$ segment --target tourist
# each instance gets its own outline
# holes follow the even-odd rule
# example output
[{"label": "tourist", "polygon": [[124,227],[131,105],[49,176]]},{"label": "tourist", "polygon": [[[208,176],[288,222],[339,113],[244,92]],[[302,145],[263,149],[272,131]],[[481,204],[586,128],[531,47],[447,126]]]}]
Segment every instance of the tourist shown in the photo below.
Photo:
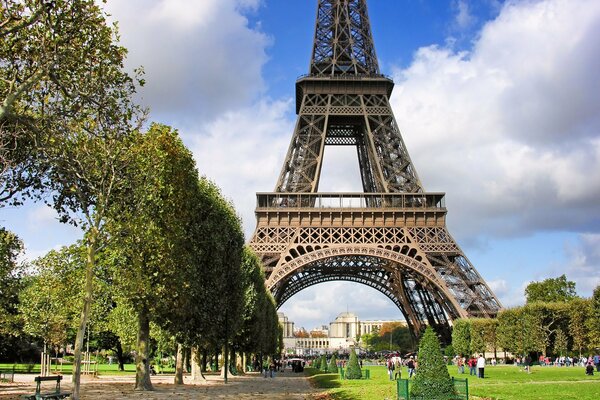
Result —
[{"label": "tourist", "polygon": [[593,376],[594,372],[594,367],[591,361],[587,364],[585,371],[586,369],[586,375],[588,375]]},{"label": "tourist", "polygon": [[476,372],[476,367],[477,361],[475,357],[473,356],[471,356],[468,361],[467,364],[469,367],[470,371],[470,375],[474,375],[473,376],[477,375]]},{"label": "tourist", "polygon": [[458,373],[463,374],[464,374],[464,359],[462,355],[457,358],[457,363]]},{"label": "tourist", "polygon": [[410,357],[408,361],[407,366],[409,377],[411,379],[415,372],[415,362],[413,356],[410,356]]},{"label": "tourist", "polygon": [[395,357],[395,372],[394,379],[401,379],[401,371],[402,365],[401,358],[399,357]]},{"label": "tourist", "polygon": [[531,373],[531,368],[532,360],[530,356],[528,355],[524,358],[524,362],[525,370],[527,373]]},{"label": "tourist", "polygon": [[485,359],[483,356],[483,354],[480,354],[478,360],[477,358],[476,364],[478,371],[478,377],[483,379],[484,377]]},{"label": "tourist", "polygon": [[392,357],[389,357],[387,363],[387,367],[389,378],[389,380],[393,380],[393,375],[395,367]]}]

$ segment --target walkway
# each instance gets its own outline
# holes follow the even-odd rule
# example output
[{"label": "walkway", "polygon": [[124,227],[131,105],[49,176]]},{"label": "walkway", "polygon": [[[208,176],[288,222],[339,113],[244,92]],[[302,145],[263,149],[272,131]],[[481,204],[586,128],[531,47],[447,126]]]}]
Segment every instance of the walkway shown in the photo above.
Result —
[{"label": "walkway", "polygon": [[[153,376],[152,380],[155,390],[151,392],[135,392],[133,389],[135,376],[103,376],[96,378],[83,378],[81,389],[81,399],[97,399],[101,400],[116,399],[138,399],[153,400],[176,399],[216,399],[239,400],[261,399],[280,400],[310,400],[319,398],[318,391],[310,386],[307,378],[300,374],[287,373],[279,374],[274,378],[264,378],[256,373],[250,373],[244,376],[234,376],[229,378],[226,385],[219,376],[207,376],[206,383],[192,385],[186,380],[186,385],[176,387],[173,383],[173,375],[163,375]],[[36,390],[32,375],[20,375],[15,377],[15,384],[0,383],[0,399],[19,399],[22,394],[32,393]],[[65,377],[65,382],[61,386],[66,390],[71,390],[70,377]]]}]

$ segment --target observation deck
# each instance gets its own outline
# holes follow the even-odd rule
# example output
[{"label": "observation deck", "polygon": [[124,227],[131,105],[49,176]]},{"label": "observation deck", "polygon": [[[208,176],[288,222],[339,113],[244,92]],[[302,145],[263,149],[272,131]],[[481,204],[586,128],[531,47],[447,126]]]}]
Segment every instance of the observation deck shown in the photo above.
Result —
[{"label": "observation deck", "polygon": [[257,203],[256,212],[258,227],[272,226],[307,227],[321,227],[325,226],[338,227],[366,226],[383,227],[405,226],[426,227],[444,226],[447,210],[445,206],[445,193],[257,193]]}]

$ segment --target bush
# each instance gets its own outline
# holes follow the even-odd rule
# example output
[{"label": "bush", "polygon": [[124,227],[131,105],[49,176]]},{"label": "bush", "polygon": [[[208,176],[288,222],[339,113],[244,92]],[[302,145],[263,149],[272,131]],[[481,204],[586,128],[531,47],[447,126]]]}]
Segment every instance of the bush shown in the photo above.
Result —
[{"label": "bush", "polygon": [[326,355],[322,355],[320,361],[320,371],[323,372],[328,372],[328,367],[327,362]]},{"label": "bush", "polygon": [[439,341],[431,327],[428,326],[420,342],[418,354],[418,366],[414,380],[411,389],[411,397],[417,397],[421,399],[430,399],[434,400],[455,398],[456,395],[453,384],[444,361]]},{"label": "bush", "polygon": [[351,350],[347,368],[345,375],[345,379],[362,379],[362,373],[358,359],[353,347]]},{"label": "bush", "polygon": [[328,371],[331,373],[338,373],[337,360],[335,354],[333,354],[330,361],[328,368]]}]

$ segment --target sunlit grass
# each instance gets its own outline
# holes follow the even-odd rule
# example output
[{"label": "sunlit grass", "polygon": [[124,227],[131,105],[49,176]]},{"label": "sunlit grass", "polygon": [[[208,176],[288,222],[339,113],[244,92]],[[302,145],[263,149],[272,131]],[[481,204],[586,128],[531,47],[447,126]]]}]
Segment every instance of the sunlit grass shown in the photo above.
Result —
[{"label": "sunlit grass", "polygon": [[[585,375],[584,367],[533,367],[530,374],[515,366],[486,366],[485,371],[485,379],[481,379],[465,374],[458,374],[455,367],[451,366],[449,370],[451,376],[462,378],[468,378],[470,399],[507,400],[549,400],[560,399],[595,400],[600,399],[600,373],[590,376]],[[368,367],[371,371],[371,380],[339,380],[339,375],[333,374],[316,374],[308,368],[312,383],[316,386],[324,389],[331,399],[340,400],[371,400],[396,399],[396,384],[388,378],[385,366]],[[405,367],[402,372],[402,377],[407,378],[407,372]]]}]

